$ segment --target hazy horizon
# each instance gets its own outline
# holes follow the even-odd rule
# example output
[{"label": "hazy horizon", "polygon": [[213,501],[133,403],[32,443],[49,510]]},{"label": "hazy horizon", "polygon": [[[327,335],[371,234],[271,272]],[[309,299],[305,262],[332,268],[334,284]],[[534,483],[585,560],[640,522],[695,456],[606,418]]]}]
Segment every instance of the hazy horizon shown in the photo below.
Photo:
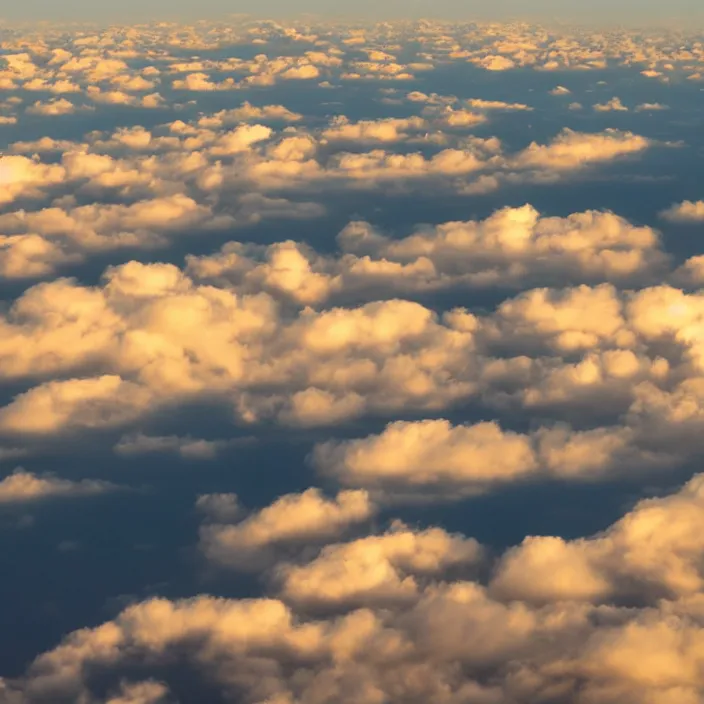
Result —
[{"label": "hazy horizon", "polygon": [[362,0],[351,5],[344,3],[327,3],[322,0],[304,0],[293,7],[282,0],[264,0],[260,2],[230,2],[226,0],[203,0],[195,4],[189,0],[146,0],[126,0],[116,5],[90,2],[86,0],[67,0],[61,3],[50,3],[45,0],[28,0],[6,7],[0,14],[0,21],[13,22],[59,21],[120,22],[214,19],[243,14],[259,19],[294,19],[307,14],[325,18],[380,20],[401,19],[442,19],[462,21],[482,20],[569,23],[602,26],[621,24],[630,26],[679,25],[691,28],[692,23],[704,22],[704,7],[697,0],[675,0],[667,4],[650,0],[621,0],[617,2],[594,0],[587,6],[577,1],[541,0],[527,4],[518,0],[497,0],[489,4],[477,2],[464,3],[457,0],[412,0],[408,2],[393,0],[382,3]]}]

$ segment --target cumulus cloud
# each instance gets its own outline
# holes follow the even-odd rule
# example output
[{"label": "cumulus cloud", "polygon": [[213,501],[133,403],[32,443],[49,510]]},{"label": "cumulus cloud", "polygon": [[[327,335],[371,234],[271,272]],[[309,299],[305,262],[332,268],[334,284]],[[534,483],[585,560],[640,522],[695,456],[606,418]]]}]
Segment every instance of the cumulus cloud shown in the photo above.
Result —
[{"label": "cumulus cloud", "polygon": [[612,213],[589,211],[562,218],[542,217],[532,206],[500,209],[483,221],[449,222],[433,227],[418,228],[411,236],[395,239],[383,234],[367,222],[353,221],[338,234],[337,241],[344,254],[334,259],[293,242],[278,243],[265,248],[233,242],[225,245],[217,255],[188,258],[188,272],[205,280],[228,282],[248,291],[265,290],[303,304],[316,304],[342,295],[373,291],[378,295],[408,294],[457,287],[517,287],[540,281],[612,280],[622,282],[656,279],[667,271],[668,258],[660,249],[658,233],[650,228],[636,227]]},{"label": "cumulus cloud", "polygon": [[614,97],[605,103],[599,104],[595,104],[593,107],[594,110],[598,112],[626,112],[630,109],[622,103],[621,99],[617,97]]},{"label": "cumulus cloud", "polygon": [[404,119],[390,119],[362,121],[356,123],[350,122],[345,116],[340,116],[333,121],[330,127],[322,132],[322,136],[327,140],[375,142],[392,142],[405,139],[409,130],[423,130],[427,124],[423,118],[419,117]]},{"label": "cumulus cloud", "polygon": [[46,382],[19,395],[9,404],[0,409],[0,431],[33,434],[50,434],[58,431],[82,428],[101,428],[122,424],[136,417],[149,404],[150,396],[148,391],[115,375],[105,375],[93,378]]},{"label": "cumulus cloud", "polygon": [[387,603],[397,603],[417,598],[422,580],[445,574],[452,568],[475,568],[483,556],[481,547],[475,540],[448,534],[445,530],[434,528],[416,532],[399,522],[395,522],[387,533],[379,536],[370,536],[348,543],[327,545],[313,561],[304,565],[283,564],[276,568],[274,576],[284,600],[307,607],[348,608],[355,606],[382,606]]},{"label": "cumulus cloud", "polygon": [[234,219],[227,215],[215,215],[211,207],[199,204],[192,198],[179,194],[171,196],[142,200],[129,205],[107,204],[92,204],[69,208],[51,207],[29,212],[23,210],[0,215],[0,229],[8,234],[0,236],[0,268],[8,278],[26,278],[44,276],[64,264],[81,261],[91,254],[131,247],[148,249],[165,246],[173,235],[195,229],[206,232],[221,230],[234,224]]},{"label": "cumulus cloud", "polygon": [[673,222],[684,223],[694,223],[704,221],[704,201],[684,201],[678,204],[675,204],[661,213],[661,217],[666,220]]},{"label": "cumulus cloud", "polygon": [[58,165],[45,165],[22,156],[0,156],[0,206],[11,203],[20,197],[32,198],[41,195],[43,188],[61,183],[64,179],[65,175],[64,169]]},{"label": "cumulus cloud", "polygon": [[21,505],[46,499],[61,498],[83,497],[106,493],[118,489],[116,485],[104,481],[87,479],[76,481],[61,478],[50,475],[39,476],[21,469],[18,469],[0,481],[0,505]]},{"label": "cumulus cloud", "polygon": [[[567,702],[696,702],[701,683],[698,666],[701,611],[701,541],[697,539],[701,507],[701,476],[671,496],[643,501],[611,528],[594,538],[572,541],[534,537],[501,556],[487,583],[452,573],[475,570],[481,563],[482,550],[475,541],[434,528],[416,532],[397,522],[386,533],[326,547],[307,565],[282,565],[275,581],[282,597],[239,600],[204,596],[176,602],[158,598],[134,604],[103,625],[70,633],[57,647],[39,656],[20,679],[0,682],[2,702],[80,701],[96,694],[93,674],[100,672],[102,687],[113,685],[114,697],[152,697],[170,690],[177,697],[180,685],[168,667],[177,652],[179,673],[186,667],[204,677],[225,698],[284,702],[335,699],[342,702],[378,702],[380,697],[437,702],[472,701],[529,704],[558,697]],[[152,680],[119,683],[126,665],[140,664],[143,677],[158,667],[162,684]],[[613,604],[610,598],[629,599],[626,604]]]},{"label": "cumulus cloud", "polygon": [[27,108],[26,112],[30,114],[49,116],[69,115],[77,110],[76,106],[70,101],[63,98],[62,98],[43,103],[38,101],[31,106]]},{"label": "cumulus cloud", "polygon": [[563,425],[542,428],[528,435],[504,430],[495,422],[453,426],[446,420],[389,423],[383,433],[362,439],[317,444],[312,455],[312,461],[319,471],[348,485],[380,490],[384,501],[429,500],[433,498],[456,499],[481,492],[501,484],[546,478],[593,480],[615,471],[641,469],[653,461],[645,452],[638,452],[632,429],[617,427],[577,431]]},{"label": "cumulus cloud", "polygon": [[516,157],[514,162],[516,166],[533,168],[570,169],[610,160],[619,157],[640,152],[648,148],[651,143],[647,138],[631,133],[610,128],[601,133],[581,133],[566,129],[552,142],[546,145],[540,145],[533,143]]},{"label": "cumulus cloud", "polygon": [[697,530],[704,508],[704,483],[699,475],[675,494],[661,499],[649,499],[639,502],[627,515],[603,533],[592,538],[567,541],[554,537],[529,537],[518,547],[507,552],[499,563],[491,588],[505,597],[548,603],[563,600],[608,601],[619,597],[642,603],[657,603],[657,599],[693,596],[701,592],[704,576],[701,569],[701,561],[704,545]]},{"label": "cumulus cloud", "polygon": [[[333,499],[327,499],[318,489],[309,489],[302,493],[282,496],[269,506],[251,514],[239,523],[231,524],[210,523],[201,528],[200,543],[201,549],[207,558],[221,565],[243,571],[256,570],[276,559],[278,550],[324,541],[342,534],[353,525],[368,521],[374,513],[375,508],[366,491],[342,491]],[[222,518],[223,512],[223,498],[201,498],[198,505],[216,518]]]}]

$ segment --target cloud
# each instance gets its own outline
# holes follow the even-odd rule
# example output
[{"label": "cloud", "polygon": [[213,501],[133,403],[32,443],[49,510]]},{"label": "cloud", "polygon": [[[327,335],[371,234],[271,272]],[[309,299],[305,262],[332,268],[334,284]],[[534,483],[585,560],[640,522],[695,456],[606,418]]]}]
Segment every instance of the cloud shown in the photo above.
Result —
[{"label": "cloud", "polygon": [[704,201],[684,201],[678,204],[675,204],[660,214],[663,219],[673,222],[682,223],[692,223],[704,221]]},{"label": "cloud", "polygon": [[473,62],[482,68],[489,71],[504,71],[516,68],[516,63],[507,57],[499,55],[489,55],[479,58],[473,59]]},{"label": "cloud", "polygon": [[101,494],[117,490],[117,486],[105,481],[85,479],[78,481],[73,481],[49,475],[39,476],[21,469],[18,469],[0,481],[0,505],[20,505],[45,499],[83,497]]},{"label": "cloud", "polygon": [[622,598],[654,604],[661,598],[676,598],[699,594],[704,583],[701,565],[704,543],[696,529],[704,514],[704,483],[699,475],[674,495],[659,499],[648,499],[640,502],[624,517],[603,533],[592,538],[569,541],[554,537],[530,537],[502,557],[492,582],[491,589],[507,598],[547,603],[563,600],[605,601]]},{"label": "cloud", "polygon": [[630,109],[622,103],[621,99],[617,97],[612,97],[608,102],[601,104],[595,104],[593,107],[594,110],[598,112],[626,112]]},{"label": "cloud", "polygon": [[238,519],[242,518],[243,509],[236,494],[219,493],[221,494],[205,494],[198,497],[196,501],[196,508],[207,516],[210,521],[214,523],[231,523]]},{"label": "cloud", "polygon": [[78,109],[75,105],[66,99],[62,98],[44,103],[37,101],[25,111],[29,114],[48,116],[68,115],[73,113]]},{"label": "cloud", "polygon": [[[156,598],[129,606],[110,622],[69,634],[57,647],[39,656],[20,679],[0,681],[0,702],[35,704],[47,701],[82,701],[98,695],[95,676],[117,696],[161,695],[167,688],[178,697],[181,679],[171,676],[173,666],[207,677],[208,685],[225,698],[278,702],[332,700],[347,704],[397,698],[410,701],[499,703],[510,700],[522,704],[548,701],[617,703],[696,702],[701,683],[699,668],[701,600],[701,541],[697,538],[701,517],[701,476],[671,496],[643,501],[601,536],[573,541],[535,537],[502,555],[487,585],[476,579],[452,576],[454,571],[476,570],[481,564],[481,548],[472,540],[437,529],[414,531],[396,522],[386,533],[326,547],[308,564],[281,566],[277,586],[283,586],[281,597],[240,600],[202,596],[178,601]],[[127,667],[137,665],[142,678],[158,671],[162,685],[153,680],[120,684]],[[626,605],[607,601],[629,595]]]},{"label": "cloud", "polygon": [[59,184],[64,180],[65,172],[60,165],[47,165],[39,163],[25,157],[12,155],[10,156],[0,156],[0,206],[11,203],[20,197],[31,198],[40,196],[43,188]]},{"label": "cloud", "polygon": [[[328,499],[317,489],[309,489],[300,494],[289,494],[278,498],[275,502],[234,524],[206,524],[200,530],[200,548],[208,559],[223,566],[243,571],[258,570],[264,565],[274,562],[278,551],[340,536],[353,525],[368,521],[376,510],[365,491],[342,491],[333,499]],[[208,513],[218,518],[222,516],[222,500],[200,498],[199,507],[208,509]]]},{"label": "cloud", "polygon": [[647,103],[641,103],[635,107],[636,112],[650,112],[668,110],[671,108],[669,106],[661,103]]},{"label": "cloud", "polygon": [[391,142],[407,139],[407,130],[417,131],[425,129],[427,125],[426,121],[420,117],[414,117],[406,119],[394,119],[370,120],[351,123],[346,117],[340,116],[332,121],[331,126],[322,132],[322,137],[331,141]]},{"label": "cloud", "polygon": [[120,691],[111,696],[106,700],[106,704],[159,704],[165,701],[165,698],[168,694],[168,688],[164,684],[154,681],[147,681],[138,683],[122,683],[120,687]]},{"label": "cloud", "polygon": [[483,556],[482,549],[475,540],[448,534],[445,530],[434,528],[415,532],[400,522],[395,522],[384,535],[365,537],[349,543],[327,545],[313,561],[301,566],[286,564],[277,566],[273,579],[279,586],[282,597],[286,602],[304,606],[343,609],[362,606],[380,606],[412,600],[418,596],[421,583],[454,568],[476,568]]},{"label": "cloud", "polygon": [[378,297],[463,287],[480,288],[525,286],[532,282],[610,280],[623,282],[658,279],[667,270],[668,258],[660,249],[659,234],[652,229],[634,226],[612,213],[590,211],[572,214],[566,218],[543,217],[532,207],[527,205],[519,208],[503,208],[482,221],[450,222],[433,227],[417,228],[416,232],[404,238],[392,238],[381,233],[368,223],[359,221],[351,222],[338,234],[337,241],[343,253],[335,257],[325,256],[292,241],[274,244],[266,248],[235,242],[227,243],[216,255],[187,258],[188,272],[201,279],[229,283],[245,291],[265,291],[303,304],[320,304],[336,297],[372,292]]},{"label": "cloud", "polygon": [[114,450],[117,454],[129,457],[157,453],[175,453],[185,459],[198,460],[207,460],[214,459],[220,451],[231,445],[234,441],[218,441],[199,439],[190,437],[168,436],[150,436],[139,433],[134,435],[123,436],[115,446]]},{"label": "cloud", "polygon": [[46,382],[19,395],[9,404],[0,409],[0,431],[33,434],[49,434],[62,430],[81,428],[102,428],[122,424],[136,417],[150,403],[149,391],[115,375],[105,375],[93,378]]},{"label": "cloud", "polygon": [[602,428],[576,432],[564,424],[541,428],[528,435],[504,430],[494,421],[454,426],[445,420],[425,420],[410,422],[397,421],[388,425],[381,434],[355,440],[329,441],[315,445],[311,460],[318,471],[347,485],[382,491],[382,500],[392,502],[407,500],[460,499],[504,484],[548,478],[592,480],[652,463],[645,452],[638,452],[633,431],[625,427]]},{"label": "cloud", "polygon": [[[93,204],[67,208],[51,207],[30,212],[20,211],[0,215],[0,228],[8,234],[0,237],[0,267],[8,278],[26,278],[43,276],[66,264],[81,261],[91,254],[126,248],[152,249],[165,246],[174,235],[194,229],[207,232],[221,230],[234,225],[234,219],[227,215],[216,215],[210,206],[200,204],[185,195],[178,194],[161,198],[147,199],[128,205]],[[72,169],[92,168],[90,164],[78,165],[74,163]]]},{"label": "cloud", "polygon": [[245,100],[241,107],[217,112],[212,115],[201,117],[198,121],[198,126],[210,129],[216,127],[222,127],[226,125],[252,121],[258,122],[267,120],[291,123],[299,122],[303,119],[303,115],[291,111],[284,106],[275,104],[259,106],[255,106]]},{"label": "cloud", "polygon": [[524,111],[532,111],[531,107],[522,103],[512,103],[499,100],[490,100],[474,98],[464,101],[469,108],[480,110],[501,110]]},{"label": "cloud", "polygon": [[640,152],[652,145],[649,139],[630,132],[624,132],[610,128],[601,133],[580,133],[565,128],[554,141],[547,145],[539,145],[534,142],[514,159],[514,164],[519,167],[528,168],[572,169],[614,159],[626,155]]}]

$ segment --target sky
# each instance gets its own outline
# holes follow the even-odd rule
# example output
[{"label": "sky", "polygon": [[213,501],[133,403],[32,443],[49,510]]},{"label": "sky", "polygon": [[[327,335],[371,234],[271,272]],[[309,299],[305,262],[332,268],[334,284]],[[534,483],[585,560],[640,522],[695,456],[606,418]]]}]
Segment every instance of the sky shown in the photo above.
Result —
[{"label": "sky", "polygon": [[655,0],[596,0],[586,3],[576,0],[533,0],[526,2],[515,0],[497,0],[491,3],[453,0],[411,0],[407,2],[391,0],[381,3],[364,0],[350,4],[339,1],[304,0],[294,6],[282,0],[265,0],[255,3],[239,0],[203,0],[195,4],[189,0],[126,0],[120,3],[105,3],[88,0],[67,0],[57,3],[46,0],[27,0],[21,3],[11,3],[0,13],[0,17],[13,21],[62,20],[112,21],[129,22],[134,20],[171,18],[176,19],[222,16],[231,13],[247,13],[259,17],[291,17],[306,13],[338,17],[352,16],[356,18],[370,19],[434,17],[470,20],[477,17],[493,19],[522,18],[544,21],[576,21],[600,25],[616,22],[634,25],[662,23],[690,26],[692,21],[701,22],[704,17],[704,11],[697,0],[676,0],[666,3]]},{"label": "sky", "polygon": [[[704,158],[704,34],[690,23],[677,34],[660,25],[645,33],[602,17],[609,31],[564,24],[389,21],[203,18],[215,6],[188,4],[202,21],[165,21],[186,8],[123,2],[117,9],[133,23],[141,10],[164,22],[111,28],[45,22],[0,29],[0,704],[704,704],[704,279],[702,162]],[[51,10],[84,19],[105,7],[64,4]],[[649,17],[621,4],[619,11],[633,20]]]}]

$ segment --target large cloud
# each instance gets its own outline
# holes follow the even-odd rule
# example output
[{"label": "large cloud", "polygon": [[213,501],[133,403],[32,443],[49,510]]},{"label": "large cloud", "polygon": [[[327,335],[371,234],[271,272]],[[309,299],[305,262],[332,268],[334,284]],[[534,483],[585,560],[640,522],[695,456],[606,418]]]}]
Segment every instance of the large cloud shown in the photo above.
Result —
[{"label": "large cloud", "polygon": [[[415,533],[398,524],[389,533],[327,548],[306,566],[280,568],[284,599],[231,600],[203,596],[180,602],[157,598],[130,606],[109,623],[70,634],[60,645],[36,659],[22,679],[0,682],[0,700],[3,704],[83,701],[97,695],[96,680],[116,692],[125,672],[132,672],[132,682],[122,684],[122,692],[163,694],[168,686],[177,697],[182,679],[168,675],[177,666],[182,677],[185,664],[228,701],[273,702],[377,702],[389,699],[447,704],[465,702],[535,704],[552,700],[571,704],[632,702],[642,704],[697,702],[702,683],[699,666],[702,634],[700,587],[701,541],[699,537],[702,480],[698,477],[673,496],[643,501],[603,535],[584,541],[533,538],[501,558],[488,587],[477,581],[449,577],[453,570],[474,566],[480,553],[475,542],[434,529]],[[588,601],[615,598],[628,594],[630,605],[592,605]],[[327,615],[313,620],[298,609],[303,606],[327,609]],[[158,670],[162,685],[149,678]]]},{"label": "large cloud", "polygon": [[389,425],[380,435],[340,442],[330,441],[317,445],[312,456],[313,463],[324,474],[333,476],[344,484],[384,490],[385,501],[398,501],[409,495],[421,500],[428,500],[438,493],[440,497],[456,499],[481,492],[497,485],[549,477],[592,480],[617,471],[623,472],[650,465],[658,459],[637,448],[633,430],[626,427],[599,428],[586,431],[575,431],[566,426],[545,427],[530,434],[522,434],[503,430],[494,422],[454,426],[443,419],[413,422],[396,422]]},{"label": "large cloud", "polygon": [[345,296],[411,294],[458,287],[522,287],[534,282],[615,281],[621,283],[655,280],[667,271],[668,256],[660,250],[658,233],[650,228],[634,226],[612,213],[591,211],[573,214],[566,218],[541,217],[533,207],[527,205],[520,208],[503,208],[482,221],[450,222],[431,228],[426,227],[405,238],[391,239],[365,222],[353,221],[338,234],[337,241],[343,252],[339,257],[324,256],[305,246],[289,241],[264,247],[236,242],[228,243],[215,255],[188,258],[188,272],[204,280],[229,283],[246,292],[264,290],[302,304],[319,304]]}]

